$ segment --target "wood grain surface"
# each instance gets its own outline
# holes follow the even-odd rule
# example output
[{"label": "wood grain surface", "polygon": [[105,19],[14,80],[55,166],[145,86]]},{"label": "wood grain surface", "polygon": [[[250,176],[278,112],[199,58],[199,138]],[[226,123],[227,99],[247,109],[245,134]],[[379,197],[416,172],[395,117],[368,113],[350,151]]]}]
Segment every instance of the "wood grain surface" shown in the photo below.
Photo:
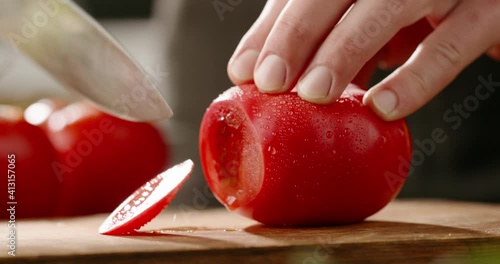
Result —
[{"label": "wood grain surface", "polygon": [[[238,263],[432,263],[500,263],[500,204],[483,204],[437,200],[396,200],[380,212],[361,223],[343,226],[306,228],[277,228],[267,227],[222,209],[183,211],[167,210],[133,236],[106,236],[98,234],[97,229],[108,215],[102,215],[62,219],[43,219],[17,222],[17,246],[15,258],[7,254],[7,246],[1,246],[0,263]],[[3,237],[7,236],[6,225],[0,229]]]}]

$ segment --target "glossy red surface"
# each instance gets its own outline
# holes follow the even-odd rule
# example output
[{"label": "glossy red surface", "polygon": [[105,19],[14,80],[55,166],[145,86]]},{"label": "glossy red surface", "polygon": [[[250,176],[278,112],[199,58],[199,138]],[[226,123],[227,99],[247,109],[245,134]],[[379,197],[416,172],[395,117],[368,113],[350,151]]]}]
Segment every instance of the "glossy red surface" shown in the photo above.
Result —
[{"label": "glossy red surface", "polygon": [[364,91],[353,85],[349,86],[340,99],[328,106],[316,105],[302,100],[294,93],[271,95],[258,92],[255,86],[251,84],[231,88],[216,99],[207,110],[203,119],[200,132],[200,151],[202,164],[206,179],[218,199],[229,209],[268,225],[326,225],[350,223],[360,221],[380,210],[395,197],[400,190],[407,175],[407,169],[399,170],[401,176],[396,180],[388,176],[398,172],[402,160],[409,160],[411,151],[410,135],[405,121],[384,122],[361,103]]},{"label": "glossy red surface", "polygon": [[[0,188],[2,204],[8,208],[14,206],[15,219],[51,216],[56,203],[60,185],[59,181],[52,169],[51,165],[55,158],[56,153],[45,134],[41,129],[26,122],[22,116],[22,110],[11,106],[2,106],[0,109],[0,168],[3,173]],[[1,218],[10,218],[10,212],[3,209],[0,214]],[[9,202],[15,202],[11,204],[6,204]]]},{"label": "glossy red surface", "polygon": [[113,211],[118,205],[145,182],[165,170],[169,161],[169,146],[158,129],[150,123],[137,123],[120,119],[102,112],[86,102],[72,104],[54,112],[50,117],[47,123],[47,133],[58,154],[57,164],[53,168],[61,179],[61,190],[57,212],[57,216],[86,215]]}]

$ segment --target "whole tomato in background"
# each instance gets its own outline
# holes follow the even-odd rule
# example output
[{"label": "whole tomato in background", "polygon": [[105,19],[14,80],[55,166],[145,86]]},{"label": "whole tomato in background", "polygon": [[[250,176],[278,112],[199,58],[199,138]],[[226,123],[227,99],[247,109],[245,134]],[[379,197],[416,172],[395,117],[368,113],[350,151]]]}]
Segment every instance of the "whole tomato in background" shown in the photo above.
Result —
[{"label": "whole tomato in background", "polygon": [[[302,100],[294,93],[271,95],[259,93],[254,84],[231,88],[221,95],[209,106],[203,118],[200,131],[200,153],[204,173],[210,187],[218,199],[229,209],[267,225],[326,225],[351,223],[361,221],[383,208],[398,194],[405,180],[409,167],[401,167],[401,162],[410,161],[411,145],[409,132],[405,121],[386,122],[379,118],[361,103],[364,91],[353,85],[349,86],[339,100],[328,106],[313,104]],[[399,173],[396,180],[392,175]]]},{"label": "whole tomato in background", "polygon": [[[60,185],[58,179],[51,166],[55,159],[56,155],[55,151],[45,134],[41,129],[26,122],[23,118],[22,113],[22,109],[12,106],[0,106],[0,166],[2,173],[2,177],[0,189],[2,196],[1,203],[10,207],[7,202],[14,201],[16,219],[24,218],[41,217],[51,216],[58,199]],[[9,218],[11,213],[3,209],[1,212],[1,218]],[[8,192],[8,183],[11,179],[11,187],[16,187]]]},{"label": "whole tomato in background", "polygon": [[58,160],[53,166],[54,171],[61,180],[61,189],[57,211],[57,216],[71,216],[110,212],[134,191],[147,181],[161,172],[167,167],[169,160],[168,145],[159,130],[153,125],[149,123],[138,123],[123,120],[107,114],[99,110],[89,103],[85,102],[78,102],[66,106],[61,109],[54,111],[44,123],[47,135],[58,153]]}]

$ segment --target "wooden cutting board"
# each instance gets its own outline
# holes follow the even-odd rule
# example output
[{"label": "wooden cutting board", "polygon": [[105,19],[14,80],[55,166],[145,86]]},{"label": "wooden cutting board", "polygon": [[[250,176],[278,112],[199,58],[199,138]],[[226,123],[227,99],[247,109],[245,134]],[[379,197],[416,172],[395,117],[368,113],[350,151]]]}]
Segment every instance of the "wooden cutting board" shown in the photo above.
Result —
[{"label": "wooden cutting board", "polygon": [[[17,227],[18,237],[15,257],[7,255],[7,246],[1,246],[0,263],[201,263],[343,263],[347,262],[372,263],[402,262],[415,263],[500,263],[500,204],[482,204],[436,200],[397,200],[363,223],[344,226],[313,228],[269,228],[222,209],[183,211],[167,210],[142,229],[151,231],[133,236],[105,236],[98,234],[97,229],[107,215],[62,219],[19,221]],[[2,239],[5,235],[6,224],[2,229]]]}]

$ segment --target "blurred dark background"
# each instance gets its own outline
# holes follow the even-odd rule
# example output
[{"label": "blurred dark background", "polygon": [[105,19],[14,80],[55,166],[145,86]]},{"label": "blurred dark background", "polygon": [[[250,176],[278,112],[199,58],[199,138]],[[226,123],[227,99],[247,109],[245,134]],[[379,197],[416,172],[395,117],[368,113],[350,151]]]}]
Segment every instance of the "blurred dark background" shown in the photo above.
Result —
[{"label": "blurred dark background", "polygon": [[103,0],[78,0],[74,2],[76,2],[81,6],[94,17],[98,19],[119,19],[142,18],[150,18],[153,12],[154,4],[154,0],[143,0],[139,1],[135,0],[122,0],[118,2],[117,1]]},{"label": "blurred dark background", "polygon": [[[98,0],[81,0],[80,4],[98,19],[157,19],[162,32],[167,38],[165,44],[165,58],[169,71],[168,84],[162,89],[175,90],[177,100],[174,109],[173,127],[169,132],[178,140],[175,144],[175,162],[190,158],[199,164],[197,143],[199,124],[205,109],[217,95],[231,86],[226,74],[226,64],[239,40],[257,17],[265,2],[264,0],[243,0],[221,16],[215,9],[211,0],[106,1]],[[479,102],[479,107],[463,120],[462,125],[455,130],[443,118],[443,114],[455,104],[462,104],[467,97],[474,95],[474,90],[479,83],[478,77],[488,78],[491,73],[493,81],[500,82],[500,63],[483,56],[471,65],[451,84],[431,102],[416,113],[407,118],[414,139],[423,140],[429,138],[433,129],[442,128],[448,137],[445,142],[436,146],[435,152],[425,158],[424,164],[415,167],[415,171],[408,179],[399,197],[428,197],[493,202],[500,202],[500,126],[496,123],[500,122],[500,91],[493,93],[488,99]],[[177,204],[200,204],[199,198],[194,197],[197,189],[203,191],[205,184],[199,165],[195,174],[176,199]],[[380,80],[390,72],[379,70],[373,80],[373,84]],[[216,201],[211,199],[209,205],[217,205]]]}]

